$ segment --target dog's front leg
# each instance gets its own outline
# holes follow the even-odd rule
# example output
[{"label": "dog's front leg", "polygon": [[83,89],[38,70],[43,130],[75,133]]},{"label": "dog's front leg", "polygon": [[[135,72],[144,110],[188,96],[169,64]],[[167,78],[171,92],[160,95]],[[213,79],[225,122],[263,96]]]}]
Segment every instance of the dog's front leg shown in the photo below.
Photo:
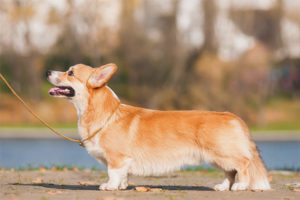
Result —
[{"label": "dog's front leg", "polygon": [[127,177],[128,175],[128,167],[126,166],[124,166],[120,168],[111,168],[109,165],[108,167],[108,171],[109,181],[106,183],[101,184],[99,188],[101,190],[111,190],[126,189],[128,185]]}]

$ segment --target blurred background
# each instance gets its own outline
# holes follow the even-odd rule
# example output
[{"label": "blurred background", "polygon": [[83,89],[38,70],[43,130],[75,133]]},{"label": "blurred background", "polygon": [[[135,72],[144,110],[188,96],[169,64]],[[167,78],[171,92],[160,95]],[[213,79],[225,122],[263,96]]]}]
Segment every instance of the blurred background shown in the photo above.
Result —
[{"label": "blurred background", "polygon": [[[285,130],[288,136],[289,130],[300,130],[300,0],[168,0],[87,0],[2,0],[0,7],[0,71],[43,119],[59,127],[76,127],[77,116],[73,105],[65,100],[51,98],[47,93],[51,86],[45,78],[45,70],[66,70],[74,64],[82,63],[95,67],[112,62],[120,67],[109,84],[124,103],[155,109],[190,109],[224,111],[229,111],[238,115],[248,123],[252,130]],[[41,126],[10,93],[4,84],[0,83],[0,127],[30,127]]]},{"label": "blurred background", "polygon": [[[58,70],[66,70],[74,64],[82,63],[95,67],[111,62],[116,63],[120,68],[110,83],[110,85],[123,101],[134,105],[157,109],[197,109],[235,112],[252,126],[282,128],[300,128],[300,103],[299,99],[300,73],[300,2],[296,0],[191,0],[187,1],[179,0],[99,0],[95,1],[73,0],[3,0],[0,9],[0,70],[8,79],[19,93],[34,105],[37,112],[52,123],[68,124],[76,122],[76,113],[70,103],[48,97],[47,91],[50,87],[44,75],[47,69]],[[35,124],[35,120],[29,115],[1,83],[0,124]],[[70,107],[65,113],[65,107]]]}]

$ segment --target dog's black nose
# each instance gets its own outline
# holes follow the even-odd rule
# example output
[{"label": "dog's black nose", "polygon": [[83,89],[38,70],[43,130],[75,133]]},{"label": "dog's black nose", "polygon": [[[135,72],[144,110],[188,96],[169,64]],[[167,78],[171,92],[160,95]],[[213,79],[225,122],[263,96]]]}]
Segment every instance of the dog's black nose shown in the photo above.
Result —
[{"label": "dog's black nose", "polygon": [[51,75],[51,71],[49,70],[47,70],[46,73],[46,77],[49,77]]}]

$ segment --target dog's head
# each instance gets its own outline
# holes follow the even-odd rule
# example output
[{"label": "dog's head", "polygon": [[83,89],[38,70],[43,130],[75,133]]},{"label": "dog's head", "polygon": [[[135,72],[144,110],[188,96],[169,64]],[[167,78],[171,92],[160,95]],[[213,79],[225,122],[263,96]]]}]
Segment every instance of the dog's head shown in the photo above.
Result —
[{"label": "dog's head", "polygon": [[48,91],[50,95],[56,97],[60,97],[72,99],[80,99],[88,95],[90,90],[97,89],[103,87],[107,83],[110,78],[115,72],[117,70],[117,66],[114,64],[108,64],[97,68],[93,68],[82,64],[78,64],[69,68],[69,70],[65,72],[53,71],[47,71],[46,75],[50,83],[56,86]]}]

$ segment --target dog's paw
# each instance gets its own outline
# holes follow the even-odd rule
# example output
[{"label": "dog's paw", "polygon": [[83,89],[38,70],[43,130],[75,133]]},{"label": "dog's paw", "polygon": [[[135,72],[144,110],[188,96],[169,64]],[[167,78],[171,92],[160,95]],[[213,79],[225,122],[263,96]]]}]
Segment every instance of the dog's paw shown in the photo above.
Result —
[{"label": "dog's paw", "polygon": [[230,183],[228,179],[226,179],[220,184],[218,184],[214,186],[214,190],[217,191],[224,191],[229,190],[230,186]]},{"label": "dog's paw", "polygon": [[247,190],[248,189],[248,185],[245,183],[234,183],[231,188],[232,191],[234,191]]},{"label": "dog's paw", "polygon": [[99,190],[107,191],[118,190],[119,189],[118,186],[113,185],[108,183],[104,183],[99,186]]},{"label": "dog's paw", "polygon": [[225,183],[220,183],[222,184],[218,184],[214,186],[214,190],[217,191],[228,191],[229,189],[229,184]]},{"label": "dog's paw", "polygon": [[120,190],[125,190],[128,186],[127,180],[126,182],[122,182],[120,186],[119,187]]}]

